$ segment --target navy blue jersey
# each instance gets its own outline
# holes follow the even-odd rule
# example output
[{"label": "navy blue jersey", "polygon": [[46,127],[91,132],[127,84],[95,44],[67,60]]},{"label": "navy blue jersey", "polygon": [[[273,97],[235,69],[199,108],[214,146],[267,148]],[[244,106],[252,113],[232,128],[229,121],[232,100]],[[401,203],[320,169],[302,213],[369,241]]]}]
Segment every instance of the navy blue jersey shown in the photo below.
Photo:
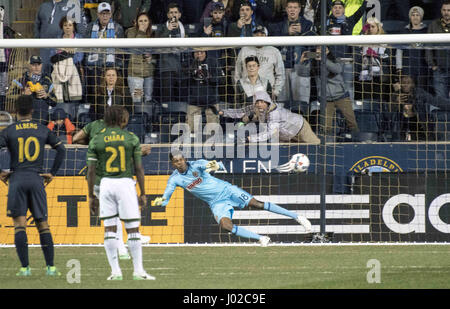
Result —
[{"label": "navy blue jersey", "polygon": [[55,134],[42,124],[28,120],[19,121],[5,128],[0,134],[0,147],[7,147],[10,153],[11,161],[10,166],[11,172],[25,171],[43,173],[45,144],[49,144],[53,148],[57,148],[58,154],[52,168],[51,173],[55,175],[61,163],[65,152],[65,148]]}]

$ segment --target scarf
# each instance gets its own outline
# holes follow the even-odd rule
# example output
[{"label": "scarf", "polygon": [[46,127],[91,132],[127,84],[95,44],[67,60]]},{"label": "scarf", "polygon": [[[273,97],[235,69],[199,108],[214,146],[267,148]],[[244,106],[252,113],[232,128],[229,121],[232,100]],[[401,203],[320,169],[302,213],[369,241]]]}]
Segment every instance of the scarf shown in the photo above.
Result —
[{"label": "scarf", "polygon": [[[183,38],[185,37],[185,30],[183,25],[179,20],[178,23],[178,28],[180,31],[180,37]],[[169,23],[169,21],[166,22],[166,27],[168,27]]]},{"label": "scarf", "polygon": [[[95,22],[92,28],[91,37],[93,39],[98,39],[105,38],[105,33],[104,33],[106,30],[106,38],[115,38],[115,25],[112,19],[111,18],[106,27],[106,29],[101,32],[101,36],[99,37],[100,26],[98,20]],[[113,48],[107,48],[106,50],[107,54],[106,59],[106,63],[114,64],[115,60],[115,55],[114,57],[115,49]],[[98,53],[91,53],[88,58],[88,64],[94,64],[99,60],[99,56]],[[97,51],[99,50],[98,48]]]}]

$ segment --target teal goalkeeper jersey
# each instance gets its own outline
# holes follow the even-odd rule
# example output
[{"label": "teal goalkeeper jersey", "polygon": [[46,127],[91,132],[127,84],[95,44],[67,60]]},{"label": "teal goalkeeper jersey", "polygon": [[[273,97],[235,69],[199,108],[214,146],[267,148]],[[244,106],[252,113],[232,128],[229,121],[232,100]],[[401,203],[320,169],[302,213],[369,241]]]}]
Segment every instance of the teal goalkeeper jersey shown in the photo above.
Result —
[{"label": "teal goalkeeper jersey", "polygon": [[[223,198],[222,194],[228,187],[233,186],[227,182],[210,175],[206,170],[206,164],[209,162],[205,160],[199,160],[187,162],[188,167],[185,173],[179,173],[178,169],[172,173],[168,181],[163,197],[165,199],[162,206],[166,206],[168,204],[169,200],[177,186],[190,191],[193,195],[209,204],[210,205],[221,198]],[[223,163],[219,163],[220,169],[224,169]]]}]

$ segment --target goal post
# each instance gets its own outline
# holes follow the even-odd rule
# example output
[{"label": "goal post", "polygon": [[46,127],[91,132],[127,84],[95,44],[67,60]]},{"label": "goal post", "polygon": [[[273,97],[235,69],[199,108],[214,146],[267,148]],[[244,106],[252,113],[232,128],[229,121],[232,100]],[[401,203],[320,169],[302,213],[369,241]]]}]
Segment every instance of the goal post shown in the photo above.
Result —
[{"label": "goal post", "polygon": [[[413,34],[406,35],[319,36],[224,38],[80,39],[0,39],[1,48],[10,50],[3,110],[0,114],[0,128],[4,129],[15,118],[14,103],[19,94],[30,93],[36,97],[39,90],[32,78],[31,57],[41,55],[40,50],[49,49],[48,83],[39,82],[51,99],[36,100],[47,110],[35,117],[54,130],[67,144],[67,155],[57,177],[47,188],[50,226],[57,244],[97,244],[103,241],[101,221],[89,214],[86,175],[86,145],[71,145],[68,119],[76,132],[95,119],[101,119],[107,104],[122,104],[130,111],[129,130],[138,135],[142,144],[151,144],[152,152],[143,159],[149,203],[142,208],[141,234],[150,235],[152,244],[205,243],[250,243],[248,239],[238,238],[219,228],[207,204],[178,188],[167,207],[150,206],[150,201],[163,193],[172,168],[168,155],[174,147],[183,150],[189,160],[207,159],[221,161],[226,169],[214,175],[245,190],[261,201],[269,201],[308,218],[313,226],[312,234],[306,233],[295,220],[265,211],[252,209],[234,209],[233,222],[282,243],[319,242],[450,242],[450,181],[448,177],[450,128],[450,115],[444,105],[450,98],[439,96],[440,88],[435,89],[436,72],[415,61],[431,52],[434,57],[443,57],[450,43],[450,34]],[[267,127],[271,116],[254,109],[252,96],[259,90],[266,90],[275,104],[272,109],[284,110],[296,121],[285,127]],[[308,156],[311,164],[305,173],[280,171],[277,167],[287,163],[298,152]],[[4,207],[0,209],[0,244],[13,244],[14,230]],[[246,60],[243,55],[257,57],[260,80],[250,81]],[[166,70],[163,65],[171,57],[179,62],[179,71]],[[9,169],[9,154],[4,149],[0,153],[1,169]],[[298,139],[299,129],[310,126],[310,139],[306,142]],[[344,57],[331,56],[338,46],[350,46]],[[8,187],[0,184],[0,203],[6,205]],[[329,97],[330,85],[344,89],[342,96]],[[245,142],[248,136],[261,136],[265,134],[273,139]],[[332,53],[328,58],[317,54],[319,46],[325,46]],[[29,243],[39,243],[37,231],[30,229]],[[52,164],[54,153],[46,149],[46,169]],[[275,61],[277,50],[281,60],[282,72]],[[273,47],[268,58],[261,47]],[[285,65],[288,56],[296,55],[289,67]],[[93,64],[101,58],[109,65]],[[320,72],[321,65],[330,71],[325,75]],[[334,82],[322,87],[321,80]],[[206,58],[195,53],[205,51]],[[285,83],[280,88],[277,79]]]}]

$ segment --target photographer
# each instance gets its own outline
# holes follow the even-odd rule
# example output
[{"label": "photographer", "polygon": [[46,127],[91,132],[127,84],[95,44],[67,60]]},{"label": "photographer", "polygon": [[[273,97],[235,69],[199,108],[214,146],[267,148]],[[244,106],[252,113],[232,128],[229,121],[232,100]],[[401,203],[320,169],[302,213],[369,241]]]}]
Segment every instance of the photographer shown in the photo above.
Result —
[{"label": "photographer", "polygon": [[[185,55],[183,53],[175,52],[161,54],[159,59],[160,87],[161,102],[179,101],[179,100],[187,95],[186,89],[183,89],[181,81],[181,70]],[[179,6],[175,3],[169,3],[167,11],[167,22],[157,31],[155,36],[158,38],[182,38],[186,37],[185,29],[183,25],[180,21],[182,14]]]},{"label": "photographer", "polygon": [[20,94],[27,95],[31,95],[33,99],[33,110],[32,119],[45,125],[47,125],[49,118],[49,106],[54,107],[56,106],[56,98],[52,82],[51,77],[43,73],[43,63],[40,56],[32,56],[30,59],[29,71],[24,73],[23,77],[18,81],[13,79],[13,86],[18,87]]},{"label": "photographer", "polygon": [[[310,87],[310,78],[305,76],[300,76],[295,72],[294,67],[296,61],[295,54],[295,46],[283,46],[279,47],[284,64],[286,77],[284,86],[278,97],[278,101],[301,101],[309,103],[309,92],[305,94],[306,89]],[[280,22],[268,25],[269,34],[272,36],[294,36],[315,35],[312,31],[312,22],[306,19],[301,14],[301,6],[298,0],[287,0],[285,7],[286,17]]]},{"label": "photographer", "polygon": [[221,69],[217,67],[217,61],[214,59],[208,58],[206,51],[199,51],[194,51],[192,62],[188,69],[189,74],[188,85],[189,90],[187,116],[187,120],[192,132],[198,125],[196,118],[201,120],[202,112],[205,113],[207,123],[219,123],[219,118],[217,114],[217,108],[216,104],[219,102],[218,87],[220,85],[224,85],[224,75]]},{"label": "photographer", "polygon": [[[347,123],[348,128],[355,133],[358,131],[358,127],[349,94],[345,87],[342,75],[342,64],[337,61],[332,53],[326,47],[326,66],[328,74],[327,76],[326,93],[325,128],[325,132],[328,134],[332,133],[332,129],[333,119],[335,115],[336,109],[339,109],[343,115]],[[311,76],[316,77],[317,93],[320,93],[320,84],[321,86],[320,75],[321,47],[318,46],[315,52],[305,51],[301,54],[300,62],[296,69],[298,73],[306,71],[310,71]]]},{"label": "photographer", "polygon": [[397,83],[393,84],[393,90],[394,94],[392,98],[390,111],[383,113],[383,129],[392,135],[392,141],[411,141],[426,140],[431,137],[432,125],[430,114],[431,109],[436,107],[440,110],[436,111],[450,111],[450,99],[432,95],[416,85],[413,77],[408,75],[403,75]]}]

